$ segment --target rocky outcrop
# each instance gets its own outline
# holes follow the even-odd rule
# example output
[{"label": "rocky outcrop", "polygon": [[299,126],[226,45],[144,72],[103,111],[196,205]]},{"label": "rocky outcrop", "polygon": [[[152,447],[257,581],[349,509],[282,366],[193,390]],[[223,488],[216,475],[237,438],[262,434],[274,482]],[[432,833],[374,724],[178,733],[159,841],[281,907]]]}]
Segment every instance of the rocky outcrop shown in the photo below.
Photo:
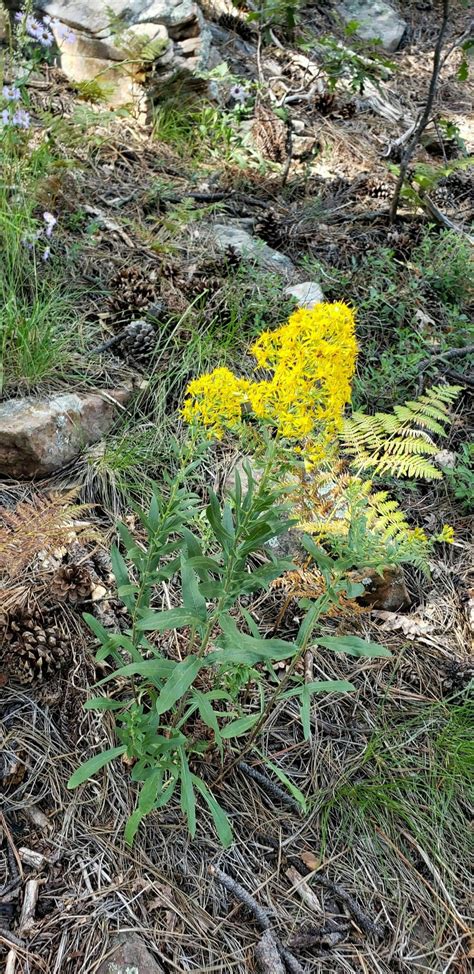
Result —
[{"label": "rocky outcrop", "polygon": [[372,40],[379,39],[384,50],[394,52],[398,47],[406,30],[407,24],[394,7],[382,0],[345,0],[337,5],[337,11],[346,22],[359,22],[356,32],[359,37],[365,40]]},{"label": "rocky outcrop", "polygon": [[[143,78],[143,62],[139,52],[146,51],[148,68],[153,65],[154,75],[168,77],[176,70],[186,68],[192,71],[205,64],[209,47],[209,35],[198,5],[192,0],[109,0],[108,4],[93,0],[36,0],[35,7],[40,13],[53,18],[52,28],[61,51],[61,66],[67,76],[76,81],[98,80],[103,86],[110,86],[109,104],[121,105],[129,102],[141,92],[140,83]],[[72,40],[61,40],[63,26],[69,27],[74,35]],[[53,25],[56,17],[60,25]]]},{"label": "rocky outcrop", "polygon": [[0,475],[18,479],[44,476],[60,469],[82,451],[87,445],[97,442],[110,428],[117,416],[119,407],[130,397],[132,391],[122,389],[102,393],[62,394],[39,398],[13,399],[0,404]]},{"label": "rocky outcrop", "polygon": [[298,275],[294,264],[287,256],[271,248],[261,240],[254,237],[241,227],[230,224],[209,224],[201,223],[193,228],[192,232],[195,238],[218,252],[223,253],[229,248],[239,254],[243,259],[255,264],[263,270],[278,274],[288,281],[294,280]]}]

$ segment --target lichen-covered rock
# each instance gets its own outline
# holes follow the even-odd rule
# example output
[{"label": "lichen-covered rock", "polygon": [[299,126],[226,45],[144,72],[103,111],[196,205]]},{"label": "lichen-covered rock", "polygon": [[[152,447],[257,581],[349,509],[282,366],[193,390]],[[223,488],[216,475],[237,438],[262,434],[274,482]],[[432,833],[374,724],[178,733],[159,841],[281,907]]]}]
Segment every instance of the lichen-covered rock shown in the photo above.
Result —
[{"label": "lichen-covered rock", "polygon": [[83,450],[87,445],[97,442],[111,426],[116,418],[120,406],[130,397],[131,391],[127,389],[108,391],[102,395],[97,393],[75,394],[61,394],[40,398],[13,399],[0,404],[0,475],[21,479],[45,476],[61,468]]},{"label": "lichen-covered rock", "polygon": [[[53,29],[61,51],[61,67],[68,77],[76,81],[98,80],[102,86],[110,86],[109,104],[118,105],[130,102],[140,94],[142,76],[139,52],[145,45],[152,46],[154,73],[168,78],[171,71],[184,68],[195,69],[205,64],[210,43],[210,36],[199,8],[193,0],[111,0],[108,4],[90,0],[36,0],[35,5],[37,11],[59,21],[61,26]],[[74,33],[74,39],[63,42],[60,37],[62,25],[69,27]]]}]

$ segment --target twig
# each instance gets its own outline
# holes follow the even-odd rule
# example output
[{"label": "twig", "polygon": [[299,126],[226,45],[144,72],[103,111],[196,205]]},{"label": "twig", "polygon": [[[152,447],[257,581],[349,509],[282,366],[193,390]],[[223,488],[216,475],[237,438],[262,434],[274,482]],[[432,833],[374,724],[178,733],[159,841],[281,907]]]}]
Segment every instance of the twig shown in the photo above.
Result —
[{"label": "twig", "polygon": [[397,213],[401,191],[406,178],[408,167],[421,135],[426,127],[430,118],[435,98],[437,85],[441,66],[441,54],[445,36],[447,30],[450,11],[450,0],[443,0],[441,24],[434,52],[432,72],[425,107],[417,123],[414,128],[410,139],[401,157],[399,174],[395,188],[390,209],[390,222],[394,221]]},{"label": "twig", "polygon": [[446,362],[459,357],[468,356],[474,353],[474,344],[472,345],[468,345],[461,348],[456,348],[443,352],[434,354],[421,362],[418,366],[418,371],[420,374],[418,392],[421,393],[424,385],[423,373],[434,363],[438,361]]},{"label": "twig", "polygon": [[269,778],[245,762],[242,761],[236,766],[241,770],[250,778],[257,782],[266,792],[299,813],[301,810],[299,804],[292,797]]},{"label": "twig", "polygon": [[462,235],[472,244],[474,244],[474,236],[470,234],[444,214],[439,209],[428,195],[422,191],[418,190],[421,203],[427,215],[441,225]]},{"label": "twig", "polygon": [[384,937],[384,928],[370,919],[361,909],[354,899],[344,888],[316,872],[313,876],[313,880],[329,890],[345,904],[359,926],[368,934],[380,939]]},{"label": "twig", "polygon": [[238,883],[216,866],[210,866],[209,871],[218,881],[242,903],[248,908],[255,918],[258,925],[263,931],[268,933],[279,955],[284,961],[288,971],[292,974],[304,974],[304,970],[293,955],[280,942],[270,929],[270,915],[268,911],[261,907],[253,897]]},{"label": "twig", "polygon": [[266,930],[255,948],[255,958],[263,974],[285,974],[285,967],[281,961],[279,952],[271,931]]},{"label": "twig", "polygon": [[9,944],[12,944],[20,948],[24,948],[26,943],[17,937],[7,928],[0,926],[0,938]]},{"label": "twig", "polygon": [[270,920],[268,911],[261,907],[253,897],[238,883],[231,877],[225,873],[218,867],[214,866],[210,866],[209,871],[219,882],[243,904],[248,908],[255,918],[258,925],[263,931],[270,930]]}]

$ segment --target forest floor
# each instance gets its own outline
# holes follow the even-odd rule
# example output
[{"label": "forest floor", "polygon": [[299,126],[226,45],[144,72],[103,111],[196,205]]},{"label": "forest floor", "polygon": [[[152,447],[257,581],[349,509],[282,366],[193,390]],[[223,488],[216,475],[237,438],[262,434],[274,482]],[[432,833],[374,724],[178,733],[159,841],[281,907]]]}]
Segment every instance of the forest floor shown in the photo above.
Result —
[{"label": "forest floor", "polygon": [[[311,46],[277,42],[256,46],[256,34],[215,24],[215,39],[229,74],[213,72],[214,99],[207,97],[208,79],[179,80],[155,101],[148,124],[79,97],[56,67],[45,66],[33,76],[28,90],[39,141],[44,135],[55,163],[35,182],[35,208],[57,217],[47,293],[62,296],[54,333],[36,328],[36,362],[7,342],[3,365],[3,398],[134,384],[135,395],[109,434],[64,469],[41,481],[0,481],[4,542],[15,509],[31,541],[31,556],[16,573],[0,546],[3,621],[36,608],[67,644],[67,666],[49,678],[20,683],[8,673],[7,653],[0,668],[3,753],[0,828],[4,887],[0,902],[0,957],[9,957],[9,974],[98,974],[117,933],[138,934],[164,973],[258,971],[255,950],[266,922],[289,953],[286,970],[343,974],[468,973],[474,954],[469,917],[474,589],[472,570],[472,359],[463,350],[473,343],[469,273],[473,167],[458,164],[473,146],[472,81],[458,80],[460,52],[454,48],[443,68],[437,98],[438,125],[412,162],[412,186],[416,185],[415,165],[446,167],[431,196],[456,229],[439,226],[412,199],[404,199],[394,225],[387,221],[397,159],[384,154],[411,122],[426,93],[436,32],[435,15],[416,3],[408,7],[409,35],[376,99],[352,89],[344,79],[301,102],[290,94],[311,88]],[[434,548],[427,574],[411,566],[404,569],[410,605],[401,610],[366,609],[327,622],[327,630],[359,635],[389,647],[391,658],[315,657],[317,678],[351,680],[355,693],[317,698],[311,717],[311,741],[305,740],[292,699],[278,705],[247,765],[233,769],[218,787],[218,799],[232,821],[235,840],[223,850],[203,813],[192,841],[177,802],[148,816],[131,849],[124,843],[123,826],[135,803],[135,786],[126,763],[115,762],[76,791],[66,789],[69,776],[92,752],[115,744],[110,716],[81,707],[103,671],[81,612],[92,610],[104,625],[120,628],[122,609],[107,556],[120,518],[141,538],[133,503],[147,504],[154,482],[175,471],[184,432],[180,412],[186,384],[193,378],[221,364],[251,372],[248,347],[263,328],[276,327],[295,307],[284,276],[230,250],[209,247],[207,229],[214,223],[245,229],[294,262],[295,280],[319,282],[326,301],[343,300],[356,307],[359,357],[354,385],[354,406],[370,413],[416,397],[423,388],[446,380],[463,386],[443,448],[456,458],[455,470],[435,483],[389,482],[412,524],[432,532],[453,525],[455,543]],[[83,505],[60,543],[50,551],[34,550],[45,498],[70,496]],[[240,450],[229,438],[209,449],[191,485],[203,498],[209,485],[221,495]],[[54,599],[51,578],[76,559],[93,573],[93,590],[73,601]],[[265,754],[309,800],[305,816],[269,778],[261,754]],[[276,589],[248,607],[266,633],[281,616],[283,597]],[[24,933],[19,920],[27,883],[39,880],[34,919]],[[114,339],[130,321],[144,318],[152,325],[153,340]],[[304,30],[317,36],[329,30],[325,15],[311,6]],[[281,107],[271,118],[255,105],[256,83]],[[299,607],[294,599],[282,620],[279,635],[291,635]],[[453,42],[465,29],[469,13],[461,6],[450,29]],[[228,93],[236,84],[244,88],[244,103]],[[230,889],[218,881],[217,868],[231,878]],[[237,882],[254,900],[244,903]]]}]

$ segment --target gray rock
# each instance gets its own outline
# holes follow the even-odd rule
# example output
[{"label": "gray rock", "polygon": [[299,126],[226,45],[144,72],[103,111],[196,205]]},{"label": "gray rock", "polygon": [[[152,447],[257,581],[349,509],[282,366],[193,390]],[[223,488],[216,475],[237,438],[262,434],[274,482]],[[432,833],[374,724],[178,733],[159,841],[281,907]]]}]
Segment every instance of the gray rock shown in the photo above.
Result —
[{"label": "gray rock", "polygon": [[302,308],[311,309],[316,305],[324,301],[324,297],[323,292],[320,286],[317,282],[307,281],[302,283],[293,285],[286,288],[284,293],[288,296],[293,296],[297,301],[298,307]]},{"label": "gray rock", "polygon": [[359,26],[356,32],[359,37],[365,40],[380,39],[385,50],[393,52],[397,49],[405,32],[407,24],[394,7],[382,0],[343,0],[336,8],[338,12],[346,22],[353,21],[359,21]]},{"label": "gray rock", "polygon": [[97,393],[75,394],[60,394],[42,398],[13,399],[0,404],[0,474],[15,478],[29,478],[46,475],[60,469],[77,455],[88,445],[98,441],[111,426],[117,416],[119,405],[125,403],[130,397],[132,389],[111,390],[101,395]]},{"label": "gray rock", "polygon": [[163,968],[152,956],[143,943],[135,934],[120,935],[115,941],[116,945],[112,953],[99,967],[97,974],[163,974]]},{"label": "gray rock", "polygon": [[[73,41],[62,41],[58,30],[54,30],[61,53],[61,67],[68,77],[76,81],[92,80],[99,75],[100,84],[113,85],[113,91],[108,99],[109,104],[117,106],[131,102],[143,92],[134,78],[134,65],[126,61],[130,58],[130,42],[134,37],[152,42],[161,41],[162,46],[155,60],[155,73],[159,79],[160,73],[167,77],[177,67],[189,66],[190,70],[204,66],[209,52],[210,36],[198,5],[192,0],[111,0],[108,4],[90,0],[36,0],[35,6],[43,15],[47,14],[73,30]],[[111,23],[112,18],[123,24],[125,31],[118,33]]]},{"label": "gray rock", "polygon": [[193,231],[198,237],[214,246],[219,252],[224,252],[230,246],[245,259],[255,263],[263,269],[280,275],[290,281],[296,277],[297,273],[294,264],[288,257],[273,249],[238,226],[227,224],[200,224]]}]

